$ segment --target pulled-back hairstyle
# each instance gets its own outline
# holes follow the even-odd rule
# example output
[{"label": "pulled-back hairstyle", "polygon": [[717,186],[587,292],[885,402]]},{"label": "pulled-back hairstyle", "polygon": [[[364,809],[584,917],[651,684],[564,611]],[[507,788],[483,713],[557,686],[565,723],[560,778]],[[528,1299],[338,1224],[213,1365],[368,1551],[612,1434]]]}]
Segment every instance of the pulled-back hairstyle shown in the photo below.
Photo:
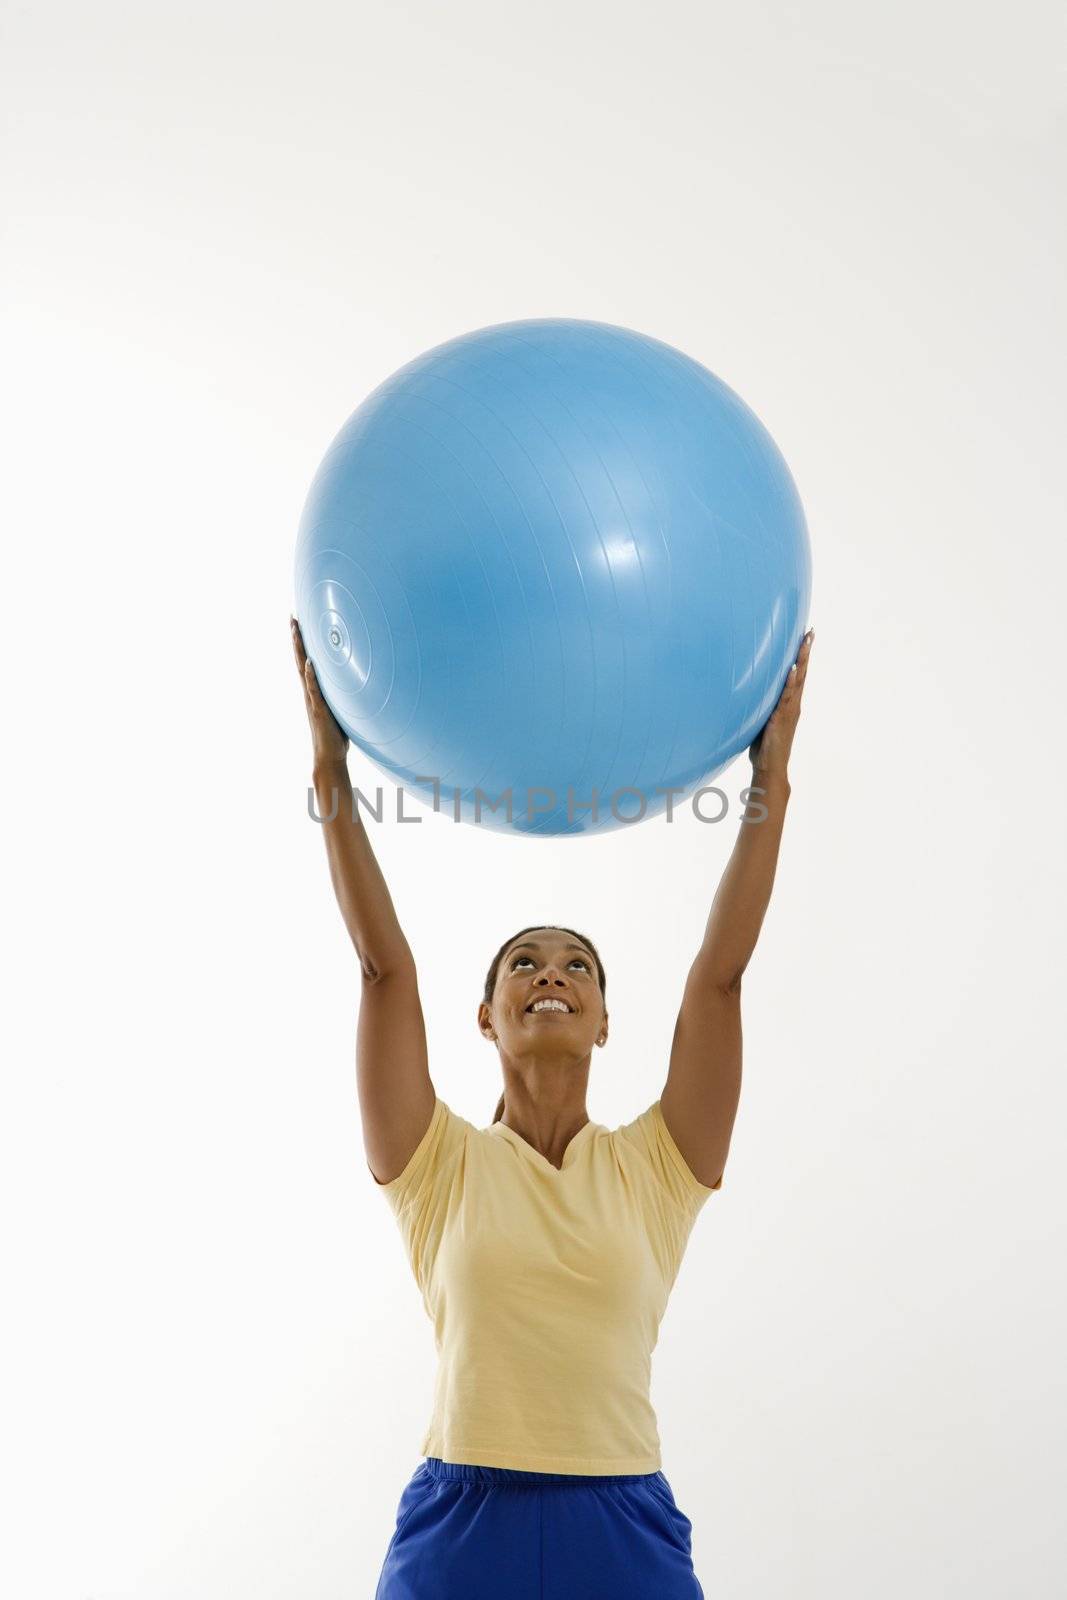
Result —
[{"label": "pulled-back hairstyle", "polygon": [[[505,950],[525,933],[550,929],[567,933],[587,947],[595,962],[602,999],[606,1000],[606,976],[600,956],[592,942],[587,936],[572,929],[556,925],[536,924],[519,930],[504,941],[494,957],[486,976],[483,999],[487,1005],[491,1005],[495,989],[499,965]],[[491,1122],[497,1122],[502,1115],[506,1096],[502,1092]]]}]

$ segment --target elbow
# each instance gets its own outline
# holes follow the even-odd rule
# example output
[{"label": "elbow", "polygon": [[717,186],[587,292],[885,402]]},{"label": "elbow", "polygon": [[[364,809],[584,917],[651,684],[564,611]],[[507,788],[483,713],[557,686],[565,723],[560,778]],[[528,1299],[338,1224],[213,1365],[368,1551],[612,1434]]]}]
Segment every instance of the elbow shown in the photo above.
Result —
[{"label": "elbow", "polygon": [[703,997],[715,997],[737,1003],[740,997],[744,968],[728,967],[718,968],[702,966],[691,971],[687,989],[692,993],[696,993]]},{"label": "elbow", "polygon": [[362,980],[365,985],[373,984],[398,975],[406,975],[416,978],[416,971],[414,960],[409,951],[405,954],[398,954],[394,959],[388,959],[381,955],[375,956],[357,947],[357,955],[359,962]]}]

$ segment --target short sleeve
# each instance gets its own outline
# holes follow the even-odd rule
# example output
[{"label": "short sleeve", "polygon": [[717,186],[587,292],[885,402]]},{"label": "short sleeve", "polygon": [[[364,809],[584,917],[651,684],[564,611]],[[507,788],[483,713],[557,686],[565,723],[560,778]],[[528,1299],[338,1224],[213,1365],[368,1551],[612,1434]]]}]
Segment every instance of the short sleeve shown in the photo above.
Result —
[{"label": "short sleeve", "polygon": [[722,1187],[722,1175],[713,1186],[704,1185],[696,1178],[671,1135],[662,1113],[661,1102],[657,1100],[633,1122],[619,1131],[637,1143],[649,1161],[657,1179],[677,1203],[687,1209],[696,1210],[714,1192]]},{"label": "short sleeve", "polygon": [[712,1187],[701,1183],[692,1172],[668,1129],[658,1099],[632,1122],[617,1128],[615,1137],[625,1141],[635,1159],[635,1186],[643,1209],[647,1230],[668,1281],[672,1281],[679,1268],[690,1232],[700,1210],[710,1195],[722,1187],[722,1176]]},{"label": "short sleeve", "polygon": [[453,1112],[443,1100],[437,1097],[428,1127],[401,1173],[389,1182],[381,1184],[372,1179],[395,1213],[416,1280],[423,1292],[439,1245],[453,1185],[470,1124]]}]

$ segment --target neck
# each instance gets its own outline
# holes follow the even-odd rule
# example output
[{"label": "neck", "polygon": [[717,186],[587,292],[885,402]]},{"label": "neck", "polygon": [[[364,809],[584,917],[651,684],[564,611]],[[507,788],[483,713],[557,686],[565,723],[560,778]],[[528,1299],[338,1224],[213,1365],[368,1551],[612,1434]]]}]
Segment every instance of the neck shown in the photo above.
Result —
[{"label": "neck", "polygon": [[561,1066],[559,1062],[538,1064],[527,1059],[513,1066],[504,1063],[505,1079],[504,1107],[499,1120],[526,1140],[550,1160],[560,1157],[575,1134],[590,1120],[586,1106],[589,1061],[587,1057],[583,1067]]}]

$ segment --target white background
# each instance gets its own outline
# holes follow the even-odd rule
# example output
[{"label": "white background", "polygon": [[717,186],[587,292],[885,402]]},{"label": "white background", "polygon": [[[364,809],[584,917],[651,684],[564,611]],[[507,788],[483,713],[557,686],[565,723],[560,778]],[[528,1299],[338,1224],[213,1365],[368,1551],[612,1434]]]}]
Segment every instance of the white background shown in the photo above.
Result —
[{"label": "white background", "polygon": [[[813,531],[816,635],[778,886],[745,990],[746,1085],[724,1186],[702,1212],[660,1339],[654,1385],[668,1479],[694,1526],[694,1559],[708,1595],[740,1600],[1051,1597],[1063,1590],[1064,1252],[1062,539],[1064,42],[1050,4],[622,4],[129,2],[41,3],[6,8],[5,745],[7,1107],[2,1120],[6,1592],[23,1600],[326,1600],[370,1595],[431,1405],[433,1342],[391,1217],[364,1168],[352,1066],[359,983],[305,799],[310,747],[288,637],[294,528],[318,458],[349,411],[395,367],[453,334],[521,316],[581,316],[630,326],[683,348],[727,380],[763,418],[793,468]],[[437,1092],[471,1121],[491,1119],[500,1069],[474,1025],[486,964],[506,935],[541,918],[588,932],[607,963],[612,1043],[595,1056],[589,1114],[610,1127],[637,1114],[661,1088],[677,1003],[735,827],[657,821],[590,841],[523,841],[424,812],[420,826],[374,828],[373,839],[419,965]],[[354,780],[384,781],[357,751]]]}]

